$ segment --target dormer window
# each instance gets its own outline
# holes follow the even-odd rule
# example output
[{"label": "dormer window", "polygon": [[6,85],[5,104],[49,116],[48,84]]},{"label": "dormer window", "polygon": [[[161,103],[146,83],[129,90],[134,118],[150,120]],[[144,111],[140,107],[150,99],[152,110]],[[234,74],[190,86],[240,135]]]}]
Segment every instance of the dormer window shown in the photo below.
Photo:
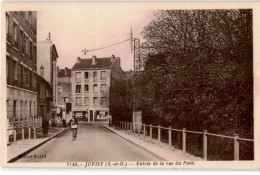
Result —
[{"label": "dormer window", "polygon": [[92,65],[96,64],[97,60],[96,56],[93,56],[92,59]]}]

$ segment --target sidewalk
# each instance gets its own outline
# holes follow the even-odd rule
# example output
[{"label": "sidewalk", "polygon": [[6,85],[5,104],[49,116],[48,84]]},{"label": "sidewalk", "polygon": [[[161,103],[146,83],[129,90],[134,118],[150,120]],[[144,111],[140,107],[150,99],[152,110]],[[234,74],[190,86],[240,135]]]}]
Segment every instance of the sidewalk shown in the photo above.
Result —
[{"label": "sidewalk", "polygon": [[36,131],[36,139],[32,139],[19,140],[14,143],[10,144],[7,148],[7,160],[8,162],[12,162],[16,160],[30,152],[43,144],[50,140],[54,137],[64,132],[67,128],[51,128],[49,129],[47,137],[43,137],[42,130],[43,129],[39,128]]},{"label": "sidewalk", "polygon": [[168,161],[203,161],[203,159],[199,157],[197,157],[187,153],[184,154],[181,150],[174,148],[168,148],[170,147],[166,144],[164,143],[160,143],[156,140],[154,138],[151,144],[149,137],[146,137],[145,140],[143,135],[138,136],[138,135],[131,132],[129,133],[131,134],[127,134],[126,131],[118,130],[114,128],[107,125],[103,125],[103,127],[104,127],[118,135],[132,143],[144,149],[162,159]]}]

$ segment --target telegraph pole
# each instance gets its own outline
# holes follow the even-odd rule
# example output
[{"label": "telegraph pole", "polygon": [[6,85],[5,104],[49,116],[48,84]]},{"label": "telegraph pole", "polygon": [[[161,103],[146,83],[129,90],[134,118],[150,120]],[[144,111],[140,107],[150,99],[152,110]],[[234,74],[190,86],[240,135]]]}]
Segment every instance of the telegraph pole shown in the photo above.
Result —
[{"label": "telegraph pole", "polygon": [[131,27],[130,37],[131,51],[133,54],[134,58],[134,62],[133,79],[132,78],[133,82],[133,123],[142,123],[142,119],[140,101],[139,95],[140,87],[140,73],[141,69],[140,58],[140,39],[138,38],[133,38],[132,29]]}]

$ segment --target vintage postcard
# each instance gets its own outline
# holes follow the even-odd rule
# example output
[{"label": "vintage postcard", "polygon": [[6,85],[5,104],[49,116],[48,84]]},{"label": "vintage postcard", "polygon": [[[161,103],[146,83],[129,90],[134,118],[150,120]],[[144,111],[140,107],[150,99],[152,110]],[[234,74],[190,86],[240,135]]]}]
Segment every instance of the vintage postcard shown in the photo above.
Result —
[{"label": "vintage postcard", "polygon": [[260,36],[260,3],[232,2],[205,3],[141,2],[66,2],[61,3],[41,2],[8,3],[2,3],[1,74],[1,165],[8,167],[57,167],[80,168],[143,168],[192,169],[260,169],[260,164],[259,76]]}]

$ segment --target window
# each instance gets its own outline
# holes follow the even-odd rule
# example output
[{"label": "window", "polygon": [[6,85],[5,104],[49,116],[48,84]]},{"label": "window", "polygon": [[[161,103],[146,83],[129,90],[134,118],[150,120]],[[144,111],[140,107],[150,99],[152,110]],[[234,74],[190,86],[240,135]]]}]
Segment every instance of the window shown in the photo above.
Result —
[{"label": "window", "polygon": [[22,69],[24,70],[24,77],[23,75],[24,79],[24,84],[27,85],[28,83],[27,84],[28,80],[28,79],[27,75],[28,77],[27,72],[27,68]]},{"label": "window", "polygon": [[64,103],[69,103],[69,98],[68,97],[64,97]]},{"label": "window", "polygon": [[23,79],[24,75],[24,70],[22,65],[19,65],[22,67],[20,68],[21,74],[20,72],[21,79],[21,83],[24,83],[24,77]]},{"label": "window", "polygon": [[82,106],[82,101],[81,97],[76,97],[76,106]]},{"label": "window", "polygon": [[106,80],[107,79],[106,72],[107,71],[101,71],[101,80]]},{"label": "window", "polygon": [[85,105],[89,105],[89,98],[87,97],[84,98],[84,103]]},{"label": "window", "polygon": [[32,12],[30,10],[29,14],[29,18],[28,16],[29,20],[28,22],[31,24],[32,24]]},{"label": "window", "polygon": [[14,41],[14,45],[17,49],[18,47],[18,28],[16,23],[14,23],[13,28]]},{"label": "window", "polygon": [[93,74],[93,79],[97,79],[97,71],[94,71]]},{"label": "window", "polygon": [[85,92],[88,92],[89,90],[89,85],[86,84],[85,87]]},{"label": "window", "polygon": [[24,38],[23,34],[24,36],[23,30],[20,29],[19,36],[20,37],[19,40],[19,47],[22,53],[23,53],[24,49],[23,51],[23,36]]},{"label": "window", "polygon": [[101,105],[107,105],[107,98],[105,97],[101,97]]},{"label": "window", "polygon": [[13,69],[14,77],[13,75],[14,80],[17,80],[17,62],[15,61],[13,61]]},{"label": "window", "polygon": [[9,34],[9,16],[6,12],[6,34]]},{"label": "window", "polygon": [[81,85],[76,85],[76,93],[81,93]]},{"label": "window", "polygon": [[30,49],[29,50],[30,60],[33,61],[33,44],[30,40],[29,45]]},{"label": "window", "polygon": [[16,101],[13,101],[13,117],[16,118]]},{"label": "window", "polygon": [[62,93],[62,87],[60,85],[58,88],[58,92]]},{"label": "window", "polygon": [[29,115],[31,118],[32,112],[32,102],[30,102],[29,105]]},{"label": "window", "polygon": [[98,92],[98,85],[96,84],[93,85],[93,90],[94,92]]},{"label": "window", "polygon": [[20,108],[20,114],[22,117],[23,113],[23,101],[21,101]]},{"label": "window", "polygon": [[81,81],[81,72],[76,72],[75,80],[77,81]]},{"label": "window", "polygon": [[89,77],[88,72],[85,72],[84,77],[86,79],[90,78]]},{"label": "window", "polygon": [[101,84],[101,93],[105,93],[107,89],[107,88],[106,84]]},{"label": "window", "polygon": [[29,37],[26,37],[26,54],[28,54],[29,56],[30,50],[30,42]]},{"label": "window", "polygon": [[93,104],[96,105],[98,104],[98,97],[94,97],[93,100]]}]

